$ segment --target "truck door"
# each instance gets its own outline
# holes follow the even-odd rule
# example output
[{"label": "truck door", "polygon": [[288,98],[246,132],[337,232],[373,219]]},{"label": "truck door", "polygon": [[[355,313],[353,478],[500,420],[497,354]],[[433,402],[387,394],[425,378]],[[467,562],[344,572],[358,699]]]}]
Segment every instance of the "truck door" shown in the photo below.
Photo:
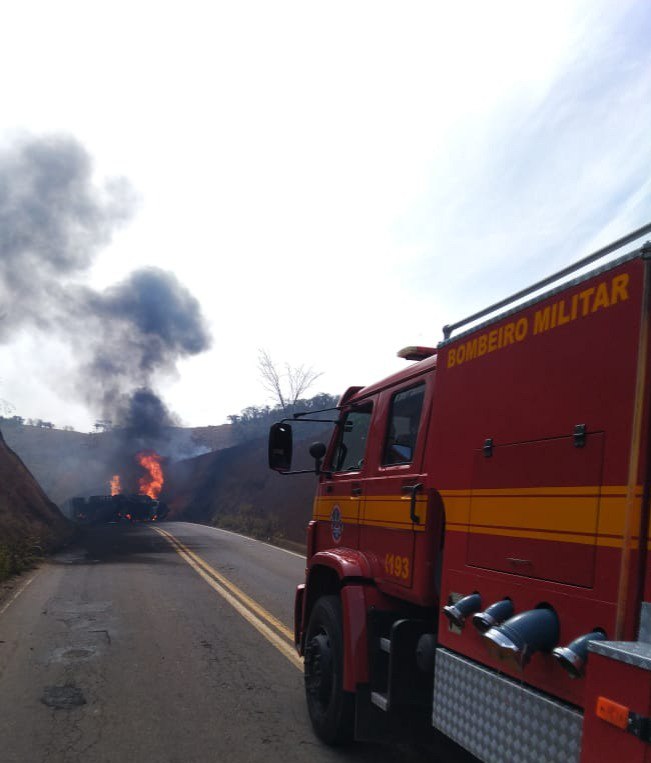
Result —
[{"label": "truck door", "polygon": [[360,507],[363,494],[363,478],[365,471],[367,444],[373,406],[373,401],[368,401],[350,408],[344,413],[328,459],[331,475],[324,478],[320,486],[315,513],[318,524],[317,548],[327,548],[333,545],[351,548],[359,548],[359,523]]},{"label": "truck door", "polygon": [[383,392],[374,430],[377,446],[372,456],[375,463],[368,465],[373,474],[366,480],[360,528],[360,545],[375,561],[375,578],[390,584],[411,588],[413,581],[415,534],[425,528],[427,501],[422,467],[425,436],[424,412],[427,384],[421,377]]}]

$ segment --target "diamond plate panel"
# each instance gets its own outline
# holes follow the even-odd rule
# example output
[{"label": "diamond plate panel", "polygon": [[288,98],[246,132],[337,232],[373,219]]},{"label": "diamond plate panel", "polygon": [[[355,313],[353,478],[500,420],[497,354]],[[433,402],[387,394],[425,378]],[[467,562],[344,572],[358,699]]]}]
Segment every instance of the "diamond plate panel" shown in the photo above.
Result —
[{"label": "diamond plate panel", "polygon": [[582,714],[504,676],[482,667],[445,649],[439,648],[436,655],[432,724],[485,763],[571,763],[579,760],[583,719]]}]

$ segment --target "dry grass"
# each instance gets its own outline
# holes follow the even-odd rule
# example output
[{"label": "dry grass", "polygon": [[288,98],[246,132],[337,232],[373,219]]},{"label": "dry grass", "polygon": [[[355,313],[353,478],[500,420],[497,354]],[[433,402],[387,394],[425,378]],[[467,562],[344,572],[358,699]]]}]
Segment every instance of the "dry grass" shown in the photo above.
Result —
[{"label": "dry grass", "polygon": [[[288,541],[293,542],[303,552],[307,523],[311,517],[316,483],[315,475],[307,474],[283,477],[270,470],[267,464],[267,439],[259,439],[240,444],[234,447],[172,464],[168,474],[168,500],[170,508],[170,518],[182,518],[213,525],[281,545]],[[309,461],[301,462],[300,456],[307,453],[310,442],[297,441],[296,446],[296,469],[312,465]]]},{"label": "dry grass", "polygon": [[12,576],[33,568],[35,564],[42,556],[42,550],[39,544],[35,544],[31,540],[28,539],[10,544],[6,544],[0,545],[0,583]]},{"label": "dry grass", "polygon": [[5,444],[0,433],[0,581],[30,568],[38,557],[54,549],[72,535],[72,527],[48,498],[19,458]]}]

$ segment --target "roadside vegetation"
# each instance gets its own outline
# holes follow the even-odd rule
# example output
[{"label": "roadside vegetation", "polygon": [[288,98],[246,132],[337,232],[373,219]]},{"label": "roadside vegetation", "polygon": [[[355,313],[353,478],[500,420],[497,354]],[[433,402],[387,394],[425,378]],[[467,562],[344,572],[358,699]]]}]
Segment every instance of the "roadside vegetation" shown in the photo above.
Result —
[{"label": "roadside vegetation", "polygon": [[[171,516],[212,525],[297,550],[304,545],[305,529],[312,512],[315,478],[312,473],[283,477],[268,468],[267,438],[270,425],[297,412],[315,412],[336,406],[337,398],[327,394],[318,394],[311,398],[297,400],[285,406],[247,407],[240,414],[229,417],[237,445],[174,464],[170,468],[169,499]],[[309,445],[316,440],[328,442],[332,425],[317,422],[301,421],[294,423],[294,469],[311,469],[314,464],[308,453]]]},{"label": "roadside vegetation", "polygon": [[12,576],[23,572],[33,568],[35,563],[42,557],[42,550],[39,544],[32,538],[24,538],[11,543],[0,543],[0,583]]},{"label": "roadside vegetation", "polygon": [[56,505],[51,502],[19,457],[6,445],[0,431],[0,581],[27,570],[44,554],[53,550],[73,536],[73,527],[61,514]]}]

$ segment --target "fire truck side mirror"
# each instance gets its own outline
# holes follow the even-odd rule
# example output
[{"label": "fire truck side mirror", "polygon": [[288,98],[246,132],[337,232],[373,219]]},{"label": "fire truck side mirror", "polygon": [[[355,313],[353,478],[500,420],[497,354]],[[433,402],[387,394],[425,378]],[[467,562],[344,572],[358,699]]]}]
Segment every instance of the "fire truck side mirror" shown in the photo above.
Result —
[{"label": "fire truck side mirror", "polygon": [[321,442],[314,442],[309,449],[309,453],[315,461],[315,468],[314,470],[317,475],[321,473],[321,465],[327,449],[325,444]]},{"label": "fire truck side mirror", "polygon": [[279,472],[288,472],[291,468],[293,444],[292,428],[290,424],[284,423],[276,423],[271,426],[269,434],[268,452],[269,466],[271,469]]}]

